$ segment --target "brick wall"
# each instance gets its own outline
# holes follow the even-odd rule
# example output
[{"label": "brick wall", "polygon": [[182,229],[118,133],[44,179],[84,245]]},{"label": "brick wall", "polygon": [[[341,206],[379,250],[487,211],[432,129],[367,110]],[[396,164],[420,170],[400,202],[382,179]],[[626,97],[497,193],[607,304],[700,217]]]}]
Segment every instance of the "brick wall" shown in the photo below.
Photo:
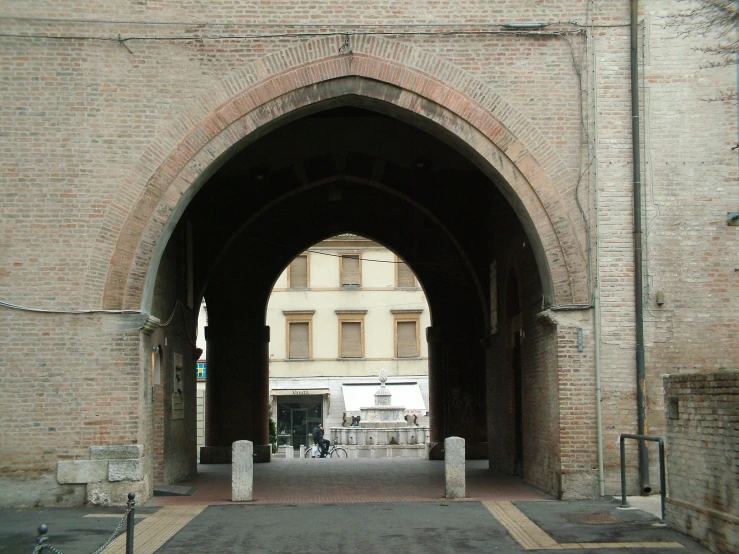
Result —
[{"label": "brick wall", "polygon": [[524,377],[523,388],[523,429],[524,479],[538,487],[556,496],[562,495],[560,446],[559,442],[561,421],[558,395],[551,393],[559,389],[559,380],[557,362],[557,343],[556,328],[550,324],[535,321],[532,316],[523,328],[524,332],[522,348],[525,355],[523,362]]},{"label": "brick wall", "polygon": [[[192,400],[196,398],[196,357],[195,323],[198,313],[188,309],[186,304],[185,255],[186,248],[181,236],[175,235],[164,252],[154,291],[153,314],[160,319],[160,324],[146,340],[147,346],[142,362],[150,367],[150,352],[154,345],[159,345],[161,360],[161,375],[160,384],[153,387],[155,398],[151,405],[151,414],[154,456],[153,460],[154,484],[167,484],[194,477],[196,473],[197,407],[195,401],[184,402],[185,397]],[[184,391],[179,400],[185,403],[180,410],[173,390],[178,386]],[[180,382],[176,383],[175,359],[181,360]],[[147,383],[152,381],[147,374]]]},{"label": "brick wall", "polygon": [[[586,228],[575,199],[579,198],[591,232],[591,282],[595,281],[596,228],[602,305],[603,408],[608,492],[618,492],[618,434],[636,430],[634,359],[631,163],[628,3],[609,0],[546,2],[417,2],[401,6],[394,2],[241,2],[128,3],[63,1],[55,2],[2,2],[3,17],[25,17],[0,21],[0,34],[37,37],[0,37],[1,92],[0,121],[0,299],[16,304],[53,310],[101,308],[107,286],[123,290],[130,275],[109,275],[109,268],[138,247],[123,225],[139,199],[159,213],[150,186],[156,160],[166,159],[163,147],[195,135],[195,125],[207,117],[201,98],[236,94],[226,78],[246,67],[266,79],[265,57],[304,44],[335,54],[342,36],[323,43],[315,36],[154,40],[163,36],[266,35],[285,32],[284,23],[296,23],[289,32],[336,32],[342,23],[372,24],[377,32],[397,30],[389,25],[459,22],[462,4],[465,22],[476,24],[516,21],[574,21],[604,25],[564,36],[414,34],[386,36],[382,54],[391,60],[404,44],[417,48],[409,58],[396,60],[399,66],[448,64],[463,71],[455,86],[476,80],[487,92],[499,94],[511,129],[520,130],[522,151],[536,152],[543,167],[551,167],[562,210],[558,222],[566,221],[575,233],[567,247],[588,257]],[[736,228],[725,226],[725,213],[739,209],[736,155],[731,150],[737,139],[735,107],[703,100],[718,90],[735,88],[733,69],[702,70],[705,61],[690,41],[676,39],[663,17],[680,4],[671,0],[640,1],[644,26],[641,72],[643,100],[646,320],[649,432],[664,432],[661,374],[737,367],[738,360],[739,242]],[[3,475],[16,476],[23,472],[49,476],[57,460],[83,455],[88,445],[142,440],[151,415],[138,404],[149,352],[142,352],[138,333],[117,330],[134,316],[41,314],[0,308],[7,351],[0,363]],[[573,386],[593,387],[588,349],[572,368]],[[583,395],[581,423],[591,439],[594,395]],[[35,409],[19,414],[13,408],[18,397],[31,399]],[[582,460],[573,448],[572,458],[585,469],[594,457],[592,442]],[[545,348],[529,352],[531,360],[553,361]],[[125,416],[119,422],[98,415],[101,410]],[[526,199],[550,207],[551,196]],[[655,305],[655,291],[665,292],[665,305]],[[133,278],[146,275],[146,266],[132,269]],[[120,36],[138,38],[122,44],[108,39]],[[133,228],[144,228],[147,222],[134,218]],[[569,330],[561,338],[568,346],[573,339]],[[171,190],[167,198],[179,198],[180,191]],[[552,406],[565,397],[546,398]],[[211,22],[201,28],[186,22]],[[61,40],[51,36],[90,38]]]},{"label": "brick wall", "polygon": [[89,458],[88,447],[92,445],[113,445],[136,444],[142,421],[139,412],[139,358],[138,354],[140,317],[109,314],[86,315],[36,314],[0,309],[0,326],[4,331],[6,353],[0,370],[3,401],[0,405],[2,436],[0,443],[0,482],[26,482],[24,491],[12,485],[0,486],[0,501],[6,505],[32,505],[38,501],[47,504],[77,503],[84,494],[79,485],[60,485],[45,478],[56,473],[56,461]]},{"label": "brick wall", "polygon": [[668,489],[665,518],[672,526],[697,539],[714,552],[735,552],[739,547],[739,464],[739,370],[730,372],[671,375],[664,376],[664,387],[666,427],[666,454]]}]

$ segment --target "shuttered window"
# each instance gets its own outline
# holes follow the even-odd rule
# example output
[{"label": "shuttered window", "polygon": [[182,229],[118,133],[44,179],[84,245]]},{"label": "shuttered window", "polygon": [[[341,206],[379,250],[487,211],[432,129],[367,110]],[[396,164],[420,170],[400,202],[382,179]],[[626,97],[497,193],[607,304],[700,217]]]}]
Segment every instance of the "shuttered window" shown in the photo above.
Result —
[{"label": "shuttered window", "polygon": [[341,258],[341,282],[342,286],[360,286],[360,259],[359,255],[343,255]]},{"label": "shuttered window", "polygon": [[288,357],[292,359],[305,359],[310,357],[310,322],[293,322],[289,324],[289,353]]},{"label": "shuttered window", "polygon": [[362,358],[362,322],[341,322],[341,358]]},{"label": "shuttered window", "polygon": [[307,255],[301,255],[293,260],[289,267],[289,284],[290,288],[308,288],[308,260]]},{"label": "shuttered window", "polygon": [[409,266],[403,262],[399,262],[397,265],[397,287],[402,288],[411,288],[416,286],[415,277]]},{"label": "shuttered window", "polygon": [[408,357],[419,357],[417,335],[417,321],[397,321],[396,325],[397,339],[397,357],[401,358]]}]

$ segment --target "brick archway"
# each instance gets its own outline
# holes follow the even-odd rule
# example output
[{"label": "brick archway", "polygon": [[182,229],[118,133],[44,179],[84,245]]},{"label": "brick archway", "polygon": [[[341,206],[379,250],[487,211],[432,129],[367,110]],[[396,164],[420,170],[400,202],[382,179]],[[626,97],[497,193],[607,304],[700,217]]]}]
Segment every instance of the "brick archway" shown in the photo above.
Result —
[{"label": "brick archway", "polygon": [[234,72],[191,106],[143,153],[134,171],[123,184],[108,212],[90,260],[85,288],[89,301],[101,297],[105,309],[148,307],[147,278],[153,280],[161,251],[182,212],[199,188],[232,153],[273,126],[277,120],[327,101],[367,99],[400,110],[446,132],[474,156],[484,172],[501,176],[507,187],[502,191],[518,214],[534,245],[546,290],[554,303],[581,303],[587,301],[586,262],[570,215],[574,198],[566,199],[565,167],[556,152],[526,120],[489,87],[447,62],[417,48],[377,37],[355,37],[350,54],[337,54],[341,41],[335,36],[312,41],[270,56]]}]

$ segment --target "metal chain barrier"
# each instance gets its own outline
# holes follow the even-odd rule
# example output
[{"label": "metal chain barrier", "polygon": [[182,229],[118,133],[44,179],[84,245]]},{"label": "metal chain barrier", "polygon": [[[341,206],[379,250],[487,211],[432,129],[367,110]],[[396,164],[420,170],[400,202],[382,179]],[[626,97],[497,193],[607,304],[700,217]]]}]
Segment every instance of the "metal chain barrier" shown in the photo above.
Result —
[{"label": "metal chain barrier", "polygon": [[[91,554],[100,554],[104,549],[108,547],[113,540],[119,536],[121,529],[126,521],[129,521],[128,531],[132,536],[133,532],[134,493],[130,493],[128,498],[127,509],[116,528],[103,545]],[[65,554],[46,542],[49,538],[45,535],[48,533],[48,528],[45,524],[41,524],[38,529],[37,545],[32,554],[39,554],[46,551],[56,554]],[[132,552],[133,538],[131,535],[127,541],[131,546]]]}]

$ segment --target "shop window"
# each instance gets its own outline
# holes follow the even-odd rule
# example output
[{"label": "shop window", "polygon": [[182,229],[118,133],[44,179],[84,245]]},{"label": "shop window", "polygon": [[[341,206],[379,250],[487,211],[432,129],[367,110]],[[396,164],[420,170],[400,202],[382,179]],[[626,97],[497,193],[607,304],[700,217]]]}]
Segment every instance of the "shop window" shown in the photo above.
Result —
[{"label": "shop window", "polygon": [[300,445],[307,445],[312,444],[312,430],[316,424],[323,421],[322,400],[320,396],[288,396],[277,399],[277,416],[276,420],[278,445],[284,445],[291,446],[295,449],[299,449]]}]

